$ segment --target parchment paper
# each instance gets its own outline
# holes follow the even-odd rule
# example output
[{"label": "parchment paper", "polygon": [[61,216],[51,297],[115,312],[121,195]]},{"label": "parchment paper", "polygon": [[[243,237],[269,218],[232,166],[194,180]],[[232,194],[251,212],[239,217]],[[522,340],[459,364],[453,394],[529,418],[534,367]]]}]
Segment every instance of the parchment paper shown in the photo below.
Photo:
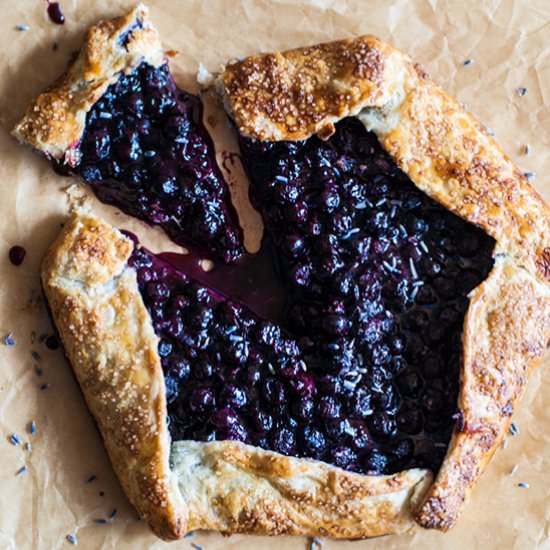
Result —
[{"label": "parchment paper", "polygon": [[[156,549],[165,547],[136,516],[119,487],[77,385],[61,351],[50,351],[37,340],[52,331],[44,308],[39,301],[39,262],[69,209],[65,188],[75,181],[54,174],[46,161],[12,140],[8,132],[33,97],[61,73],[87,27],[101,17],[119,15],[132,4],[123,0],[61,0],[67,23],[61,28],[46,18],[46,3],[41,0],[2,1],[0,24],[0,390],[0,549],[51,549],[69,547],[66,535],[74,534],[81,548]],[[315,0],[296,2],[289,0],[207,0],[149,1],[153,21],[159,28],[165,47],[181,52],[170,62],[179,84],[197,90],[195,77],[200,61],[212,71],[229,58],[261,51],[276,50],[365,33],[374,33],[414,56],[450,92],[495,132],[501,145],[523,170],[536,173],[534,184],[546,199],[550,200],[550,182],[544,170],[550,168],[550,3],[546,0],[409,1]],[[474,492],[472,500],[456,528],[446,535],[419,529],[410,534],[352,543],[324,541],[324,549],[439,548],[527,549],[550,548],[550,374],[544,366],[536,370],[515,420],[520,430],[496,456]],[[194,538],[171,544],[171,549],[190,548],[193,542],[206,549],[307,549],[305,538],[267,538],[199,533]],[[144,243],[157,251],[175,248],[163,235],[89,198],[93,210],[114,223],[137,232]],[[7,260],[8,249],[18,243],[28,250],[23,266],[14,267]],[[32,452],[8,440],[13,432],[32,444]],[[8,347],[1,344],[10,331],[18,344]],[[30,435],[26,429],[30,420],[36,421],[36,434]],[[228,132],[223,119],[217,120],[216,131]],[[116,516],[104,524],[93,521],[107,517],[116,509]],[[258,232],[257,219],[252,215],[246,222]],[[25,464],[29,469],[19,477],[14,474]],[[83,188],[72,189],[72,194],[87,194]],[[43,369],[43,376],[36,375],[34,363]],[[521,98],[517,88],[526,87],[528,92]],[[16,30],[17,25],[28,25],[28,31]],[[530,144],[530,155],[524,155],[524,145]],[[32,350],[38,352],[41,360],[31,358]],[[518,482],[528,483],[530,488],[519,488]],[[31,345],[31,331],[36,333],[35,343]],[[517,463],[516,474],[508,474]]]}]

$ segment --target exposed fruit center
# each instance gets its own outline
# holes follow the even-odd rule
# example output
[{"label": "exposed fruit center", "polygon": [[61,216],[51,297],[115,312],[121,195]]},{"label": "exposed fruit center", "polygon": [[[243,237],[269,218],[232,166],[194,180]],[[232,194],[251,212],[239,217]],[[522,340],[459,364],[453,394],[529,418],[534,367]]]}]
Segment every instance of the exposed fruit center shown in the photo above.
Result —
[{"label": "exposed fruit center", "polygon": [[242,140],[243,157],[252,181],[252,199],[263,214],[281,280],[286,289],[286,307],[279,325],[262,319],[243,306],[194,281],[140,248],[135,251],[131,263],[137,270],[140,288],[161,341],[159,348],[166,380],[172,438],[197,440],[234,439],[292,456],[311,457],[361,473],[390,473],[413,465],[439,469],[452,431],[457,400],[461,328],[468,301],[466,295],[486,277],[492,265],[493,240],[429,199],[410,182],[357,120],[347,119],[338,124],[336,134],[326,143],[314,137],[304,142],[267,143]]}]

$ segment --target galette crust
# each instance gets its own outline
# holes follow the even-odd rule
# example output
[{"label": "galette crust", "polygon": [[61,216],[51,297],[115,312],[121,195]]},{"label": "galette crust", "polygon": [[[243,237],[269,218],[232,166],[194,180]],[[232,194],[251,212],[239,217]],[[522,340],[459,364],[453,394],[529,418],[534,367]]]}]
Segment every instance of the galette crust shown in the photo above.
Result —
[{"label": "galette crust", "polygon": [[[42,281],[52,314],[89,408],[97,422],[115,470],[131,502],[159,536],[167,540],[181,537],[189,530],[208,527],[227,533],[302,534],[357,538],[402,531],[411,525],[414,512],[420,524],[446,530],[454,524],[469,492],[502,439],[532,367],[540,360],[550,336],[550,214],[545,204],[478,121],[432,83],[424,71],[408,57],[375,38],[368,36],[284,52],[251,57],[227,66],[217,83],[240,132],[261,139],[304,139],[315,133],[326,139],[334,132],[334,124],[345,116],[356,116],[379,137],[383,146],[420,189],[463,218],[479,226],[497,240],[495,265],[487,280],[473,291],[463,331],[464,353],[459,402],[460,416],[442,468],[430,488],[431,473],[415,469],[388,476],[365,476],[344,471],[324,463],[294,458],[233,442],[176,442],[171,446],[167,425],[164,381],[154,331],[137,286],[135,272],[125,265],[133,247],[131,241],[103,222],[89,216],[77,216],[69,221],[43,262]],[[91,27],[77,60],[55,85],[36,99],[14,131],[17,138],[59,161],[75,165],[87,113],[121,72],[128,73],[144,61],[156,66],[166,62],[157,33],[148,20],[147,8],[139,5],[126,16]]]},{"label": "galette crust", "polygon": [[463,358],[458,421],[442,467],[417,516],[420,525],[446,530],[454,524],[470,491],[506,433],[516,404],[524,389],[531,370],[542,358],[550,337],[550,210],[525,177],[512,163],[480,122],[434,84],[421,67],[406,56],[371,35],[277,53],[252,56],[228,64],[217,80],[216,87],[241,134],[261,140],[301,140],[316,134],[323,139],[333,134],[335,123],[346,116],[356,116],[368,130],[374,131],[382,145],[400,167],[421,190],[464,219],[482,228],[496,240],[494,267],[486,281],[472,292],[463,331]]},{"label": "galette crust", "polygon": [[453,526],[460,513],[471,490],[508,431],[516,405],[523,393],[532,370],[540,361],[548,344],[550,333],[550,288],[517,264],[514,258],[497,255],[494,266],[487,279],[471,293],[469,306],[464,324],[463,340],[463,358],[458,405],[460,415],[444,461],[417,517],[422,526],[446,530]]},{"label": "galette crust", "polygon": [[179,487],[189,510],[190,529],[200,528],[215,529],[225,534],[240,533],[328,536],[334,538],[356,539],[403,532],[412,526],[411,515],[433,479],[428,470],[412,469],[387,476],[369,476],[352,473],[319,461],[290,457],[234,441],[216,441],[207,443],[190,441],[175,441],[172,445],[172,460],[179,479]]},{"label": "galette crust", "polygon": [[96,421],[115,471],[128,497],[138,511],[149,523],[157,535],[165,539],[180,538],[186,532],[187,510],[178,490],[175,476],[169,469],[169,439],[166,421],[166,405],[164,379],[157,350],[158,341],[138,290],[135,272],[126,268],[126,262],[133,249],[133,242],[111,227],[92,218],[75,216],[65,226],[45,257],[42,267],[42,283],[55,324],[88,406]]},{"label": "galette crust", "polygon": [[78,146],[84,131],[86,115],[105,92],[109,85],[117,81],[121,73],[129,73],[144,61],[154,66],[158,66],[165,62],[165,56],[160,43],[158,33],[149,21],[148,10],[142,3],[125,15],[111,20],[100,21],[89,29],[79,54],[66,71],[49,89],[42,93],[30,104],[24,117],[14,128],[13,133],[18,140],[34,147],[49,157],[73,166],[78,162]]},{"label": "galette crust", "polygon": [[222,95],[227,109],[241,134],[263,140],[300,140],[317,133],[322,137],[330,136],[336,122],[347,116],[357,116],[369,130],[374,131],[382,144],[399,166],[421,190],[461,217],[482,228],[498,242],[496,251],[516,256],[519,262],[545,281],[550,281],[550,212],[548,207],[481,124],[453,99],[436,86],[421,67],[404,54],[371,35],[277,53],[252,56],[228,64],[218,79],[217,88]]},{"label": "galette crust", "polygon": [[167,540],[181,538],[188,531],[198,529],[216,529],[228,534],[233,533],[329,535],[336,538],[361,538],[405,531],[414,524],[414,513],[432,480],[429,470],[414,469],[387,476],[369,476],[352,473],[318,461],[289,457],[232,441],[210,442],[177,441],[171,444],[166,421],[167,413],[164,380],[153,326],[138,289],[135,270],[125,265],[133,248],[132,242],[111,226],[91,216],[76,214],[66,225],[44,259],[42,270],[42,282],[52,315],[88,406],[98,425],[114,468],[129,499],[157,535]]}]

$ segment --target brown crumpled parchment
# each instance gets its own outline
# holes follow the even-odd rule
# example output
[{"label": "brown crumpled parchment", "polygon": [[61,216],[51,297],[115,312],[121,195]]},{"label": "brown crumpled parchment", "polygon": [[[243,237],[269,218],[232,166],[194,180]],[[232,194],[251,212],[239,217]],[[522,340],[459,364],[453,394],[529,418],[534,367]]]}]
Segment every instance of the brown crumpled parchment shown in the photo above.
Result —
[{"label": "brown crumpled parchment", "polygon": [[[99,437],[69,367],[60,351],[50,351],[38,339],[52,331],[40,297],[39,262],[68,211],[68,196],[89,195],[81,186],[70,186],[75,181],[54,174],[45,160],[17,144],[8,133],[30,100],[61,73],[72,53],[79,45],[85,29],[99,18],[120,14],[132,4],[127,1],[61,0],[67,23],[62,28],[47,20],[45,1],[23,0],[3,3],[0,40],[0,156],[0,444],[2,463],[0,474],[0,549],[52,549],[70,546],[65,536],[74,534],[81,548],[152,549],[165,547],[135,515],[112,472]],[[165,48],[181,52],[170,62],[177,81],[184,87],[197,90],[196,75],[200,62],[214,72],[225,59],[262,51],[276,50],[366,33],[375,34],[412,55],[425,66],[434,78],[494,131],[501,145],[523,170],[536,173],[533,183],[548,201],[550,186],[544,168],[550,167],[550,5],[547,0],[470,0],[465,2],[429,0],[312,0],[297,2],[290,0],[195,0],[149,1],[153,21],[159,28]],[[444,548],[525,549],[550,547],[550,373],[543,365],[535,372],[515,420],[521,432],[500,449],[473,494],[472,500],[456,528],[447,534],[416,529],[413,533],[354,543],[324,540],[324,549],[421,547],[425,550]],[[190,548],[193,542],[208,550],[227,548],[251,549],[308,548],[305,538],[266,538],[198,533],[194,538],[171,544],[171,548]],[[175,249],[163,235],[88,197],[93,210],[119,226],[135,231],[146,245],[156,250]],[[14,267],[7,260],[8,249],[18,243],[28,250],[23,266]],[[252,228],[251,249],[259,231],[255,215],[246,218]],[[10,331],[18,344],[8,347],[1,343]],[[217,116],[216,132],[228,133],[226,123]],[[17,433],[23,444],[14,446],[9,441],[10,434]],[[94,521],[109,517],[114,509],[117,514],[104,525]],[[36,422],[36,433],[30,436],[27,423]],[[14,474],[25,464],[29,469],[19,477]],[[29,30],[19,31],[17,25],[28,25]],[[528,88],[524,96],[517,92],[520,87]],[[518,487],[519,482],[529,483],[529,488]],[[23,448],[29,440],[33,451]]]}]

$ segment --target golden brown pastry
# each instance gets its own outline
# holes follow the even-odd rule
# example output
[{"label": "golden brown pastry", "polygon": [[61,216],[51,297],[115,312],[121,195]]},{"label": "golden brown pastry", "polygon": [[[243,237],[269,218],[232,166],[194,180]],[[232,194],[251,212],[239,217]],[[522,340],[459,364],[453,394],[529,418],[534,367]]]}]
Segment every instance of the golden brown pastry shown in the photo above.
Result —
[{"label": "golden brown pastry", "polygon": [[143,4],[139,4],[126,15],[110,20],[101,21],[89,29],[80,52],[65,74],[30,105],[24,117],[16,126],[13,131],[14,136],[22,142],[31,145],[53,159],[66,162],[70,165],[76,164],[79,156],[78,146],[84,131],[87,113],[106,91],[109,86],[118,80],[121,74],[128,74],[140,64],[145,62],[155,67],[165,63],[165,54],[161,46],[158,33],[149,20],[148,10]]}]

